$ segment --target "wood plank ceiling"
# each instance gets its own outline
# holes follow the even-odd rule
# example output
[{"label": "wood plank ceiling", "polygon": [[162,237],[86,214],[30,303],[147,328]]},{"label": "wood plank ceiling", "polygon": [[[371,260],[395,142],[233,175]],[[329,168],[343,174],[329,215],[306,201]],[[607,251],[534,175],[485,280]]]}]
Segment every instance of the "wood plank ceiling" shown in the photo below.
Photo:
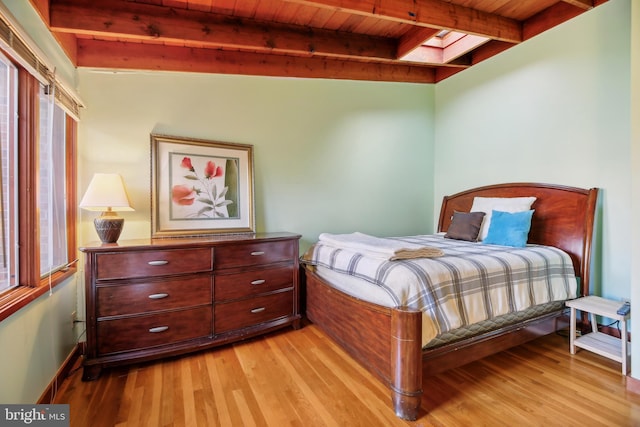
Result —
[{"label": "wood plank ceiling", "polygon": [[211,73],[426,83],[435,83],[598,6],[607,0],[223,0],[30,0],[74,64],[80,67],[115,69],[160,70]]}]

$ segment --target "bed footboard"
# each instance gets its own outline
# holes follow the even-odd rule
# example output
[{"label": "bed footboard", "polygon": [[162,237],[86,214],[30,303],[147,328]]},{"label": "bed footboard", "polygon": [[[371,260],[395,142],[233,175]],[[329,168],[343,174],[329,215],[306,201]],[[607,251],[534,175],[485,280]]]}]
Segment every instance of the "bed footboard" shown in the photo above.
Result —
[{"label": "bed footboard", "polygon": [[390,388],[392,401],[396,415],[407,420],[416,420],[421,403],[422,387],[421,313],[417,311],[389,309],[351,297],[328,286],[313,272],[306,268],[306,314],[308,318],[344,348],[347,353]]}]

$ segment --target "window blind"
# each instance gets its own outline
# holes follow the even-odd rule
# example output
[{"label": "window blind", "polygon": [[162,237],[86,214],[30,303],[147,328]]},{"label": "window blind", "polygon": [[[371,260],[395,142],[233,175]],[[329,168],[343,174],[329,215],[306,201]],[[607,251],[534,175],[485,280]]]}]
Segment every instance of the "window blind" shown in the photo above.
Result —
[{"label": "window blind", "polygon": [[49,85],[55,88],[54,92],[56,102],[71,116],[78,122],[80,110],[83,106],[79,98],[64,84],[55,77],[55,67],[49,64],[45,56],[34,43],[14,21],[9,11],[0,3],[0,47],[4,49],[13,59],[17,61],[44,85]]}]

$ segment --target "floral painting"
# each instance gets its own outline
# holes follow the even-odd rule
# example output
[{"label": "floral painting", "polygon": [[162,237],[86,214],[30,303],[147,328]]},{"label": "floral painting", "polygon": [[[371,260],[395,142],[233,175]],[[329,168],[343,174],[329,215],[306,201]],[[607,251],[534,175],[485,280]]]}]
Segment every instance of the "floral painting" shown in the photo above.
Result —
[{"label": "floral painting", "polygon": [[252,146],[194,139],[188,139],[152,134],[152,237],[222,233],[253,232],[254,228],[253,195],[253,161]]},{"label": "floral painting", "polygon": [[238,206],[237,193],[238,188],[237,175],[237,167],[238,159],[187,155],[180,153],[171,153],[170,157],[174,172],[174,178],[171,187],[171,203],[172,218],[177,219],[220,219],[237,217]]}]

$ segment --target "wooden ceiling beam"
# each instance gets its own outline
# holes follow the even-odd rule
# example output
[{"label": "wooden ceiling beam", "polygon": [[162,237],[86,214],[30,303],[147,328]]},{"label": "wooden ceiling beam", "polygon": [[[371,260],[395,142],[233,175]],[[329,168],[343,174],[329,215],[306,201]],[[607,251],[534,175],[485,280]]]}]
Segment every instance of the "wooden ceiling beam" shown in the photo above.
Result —
[{"label": "wooden ceiling beam", "polygon": [[401,37],[398,43],[397,50],[397,57],[402,58],[421,46],[425,41],[435,36],[435,35],[442,30],[425,27],[414,27],[414,28]]},{"label": "wooden ceiling beam", "polygon": [[[71,34],[55,32],[51,31],[53,36],[72,63],[76,64],[76,47],[77,47],[75,35]],[[49,0],[30,0],[32,5],[41,18],[44,23],[48,23],[50,21],[49,16]]]},{"label": "wooden ceiling beam", "polygon": [[472,58],[471,65],[474,65],[492,57],[514,46],[514,45],[510,43],[492,40],[475,49],[471,54]]},{"label": "wooden ceiling beam", "polygon": [[443,62],[448,63],[462,56],[475,49],[481,45],[487,43],[489,39],[482,37],[471,35],[466,35],[443,49]]},{"label": "wooden ceiling beam", "polygon": [[595,7],[593,0],[563,0],[564,2],[582,9],[583,10],[589,10]]},{"label": "wooden ceiling beam", "polygon": [[527,40],[543,32],[575,17],[585,12],[584,10],[566,2],[558,2],[528,19],[523,24],[523,39]]},{"label": "wooden ceiling beam", "polygon": [[395,40],[384,38],[291,25],[267,23],[191,10],[124,1],[89,0],[50,0],[50,27],[52,31],[98,36],[153,40],[212,48],[233,48],[309,56],[317,55],[340,58],[364,58],[391,61],[397,59]]},{"label": "wooden ceiling beam", "polygon": [[523,41],[520,21],[470,8],[453,4],[443,0],[286,0],[291,2],[331,9],[337,11],[345,11],[356,14],[410,24],[439,29],[444,29],[471,34],[508,42],[517,43]]},{"label": "wooden ceiling beam", "polygon": [[78,66],[94,68],[190,72],[291,77],[423,83],[435,83],[435,71],[433,67],[423,66],[347,61],[327,58],[307,57],[247,52],[229,51],[218,49],[201,49],[155,44],[132,43],[117,41],[102,41],[91,39],[78,39]]},{"label": "wooden ceiling beam", "polygon": [[[228,8],[213,8],[211,0],[144,0],[29,0],[38,11],[71,60],[79,66],[116,69],[161,70],[233,74],[426,83],[437,82],[593,8],[608,0],[561,0],[523,21],[453,3],[449,0],[282,0],[295,5],[275,5],[271,2],[258,3],[264,8],[272,8],[271,15],[244,13],[251,8],[242,2],[224,1]],[[453,44],[451,36],[438,45],[434,36],[442,29],[469,35]],[[362,31],[371,31],[379,25],[378,36],[358,34],[344,28],[355,29],[360,22],[366,23]],[[303,23],[315,22],[320,27],[329,18],[332,30],[316,28]],[[238,6],[242,16],[262,16],[264,20],[232,16]],[[384,28],[393,28],[395,37],[404,32],[399,38],[390,38]],[[479,36],[491,40],[477,47]],[[428,47],[422,44],[431,37]],[[293,16],[303,10],[300,17]]]}]

